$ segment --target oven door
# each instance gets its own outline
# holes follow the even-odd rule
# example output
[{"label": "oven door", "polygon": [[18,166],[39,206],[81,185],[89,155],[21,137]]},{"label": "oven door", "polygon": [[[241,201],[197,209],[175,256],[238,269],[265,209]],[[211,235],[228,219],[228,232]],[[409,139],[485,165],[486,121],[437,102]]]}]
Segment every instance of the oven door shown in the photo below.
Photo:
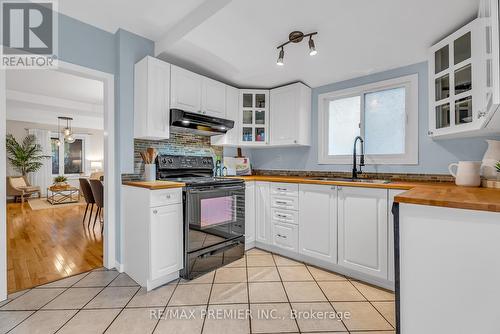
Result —
[{"label": "oven door", "polygon": [[215,186],[191,188],[186,189],[186,205],[185,209],[186,224],[185,228],[187,233],[186,248],[186,252],[192,252],[211,247],[218,244],[223,244],[231,240],[244,236],[245,232],[244,228],[245,218],[244,214],[245,210],[245,188],[244,184],[235,184],[231,185]]}]

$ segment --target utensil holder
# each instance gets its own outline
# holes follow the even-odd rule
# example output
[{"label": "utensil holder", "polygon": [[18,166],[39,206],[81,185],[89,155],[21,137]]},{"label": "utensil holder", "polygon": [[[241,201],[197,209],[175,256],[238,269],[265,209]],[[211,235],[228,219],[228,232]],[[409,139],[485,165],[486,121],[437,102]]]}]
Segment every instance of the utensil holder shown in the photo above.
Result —
[{"label": "utensil holder", "polygon": [[156,179],[156,164],[144,164],[144,177],[145,181],[155,181]]}]

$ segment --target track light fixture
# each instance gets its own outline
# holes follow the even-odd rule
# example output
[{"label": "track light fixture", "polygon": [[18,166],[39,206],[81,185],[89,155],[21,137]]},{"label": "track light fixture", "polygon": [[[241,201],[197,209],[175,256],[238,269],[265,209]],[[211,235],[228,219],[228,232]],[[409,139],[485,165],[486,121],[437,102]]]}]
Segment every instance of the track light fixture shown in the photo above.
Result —
[{"label": "track light fixture", "polygon": [[283,47],[282,47],[279,53],[279,56],[277,61],[277,65],[282,66],[284,65],[283,59],[284,57],[284,51]]},{"label": "track light fixture", "polygon": [[299,31],[294,31],[289,34],[289,40],[286,42],[278,46],[277,49],[280,49],[279,54],[277,62],[277,65],[282,66],[284,65],[283,58],[284,60],[284,46],[285,46],[290,43],[298,43],[302,41],[304,37],[309,37],[309,56],[313,56],[317,54],[317,49],[316,51],[314,40],[313,42],[312,36],[317,35],[317,32],[313,32],[311,33],[305,34]]}]

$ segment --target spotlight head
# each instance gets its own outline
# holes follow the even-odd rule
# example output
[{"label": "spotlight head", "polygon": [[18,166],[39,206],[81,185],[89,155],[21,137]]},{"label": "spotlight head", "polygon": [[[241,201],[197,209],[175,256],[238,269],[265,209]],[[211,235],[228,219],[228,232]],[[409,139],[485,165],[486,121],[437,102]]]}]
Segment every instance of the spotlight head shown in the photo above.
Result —
[{"label": "spotlight head", "polygon": [[317,54],[317,50],[316,50],[314,41],[313,41],[312,37],[310,37],[309,42],[309,55],[312,56],[313,56]]},{"label": "spotlight head", "polygon": [[284,65],[283,58],[284,60],[284,50],[282,47],[279,53],[279,56],[277,61],[277,65],[282,66]]}]

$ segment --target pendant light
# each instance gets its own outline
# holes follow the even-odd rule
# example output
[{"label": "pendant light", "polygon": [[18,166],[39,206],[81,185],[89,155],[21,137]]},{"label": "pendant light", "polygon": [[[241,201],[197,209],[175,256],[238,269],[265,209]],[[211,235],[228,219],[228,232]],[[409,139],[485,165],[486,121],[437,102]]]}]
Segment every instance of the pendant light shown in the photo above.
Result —
[{"label": "pendant light", "polygon": [[62,145],[61,144],[61,142],[59,138],[60,138],[61,131],[60,130],[60,121],[61,117],[58,117],[58,133],[57,131],[58,136],[56,140],[55,139],[55,144],[58,146]]},{"label": "pendant light", "polygon": [[[72,130],[71,123],[71,122],[73,119],[69,117],[58,117],[59,120],[64,120],[66,121],[66,127],[59,133],[62,133],[64,137],[64,141],[68,143],[74,143],[76,139]],[[58,122],[58,132],[59,130],[59,121]],[[60,141],[57,142],[59,142],[58,145],[60,145]]]}]

